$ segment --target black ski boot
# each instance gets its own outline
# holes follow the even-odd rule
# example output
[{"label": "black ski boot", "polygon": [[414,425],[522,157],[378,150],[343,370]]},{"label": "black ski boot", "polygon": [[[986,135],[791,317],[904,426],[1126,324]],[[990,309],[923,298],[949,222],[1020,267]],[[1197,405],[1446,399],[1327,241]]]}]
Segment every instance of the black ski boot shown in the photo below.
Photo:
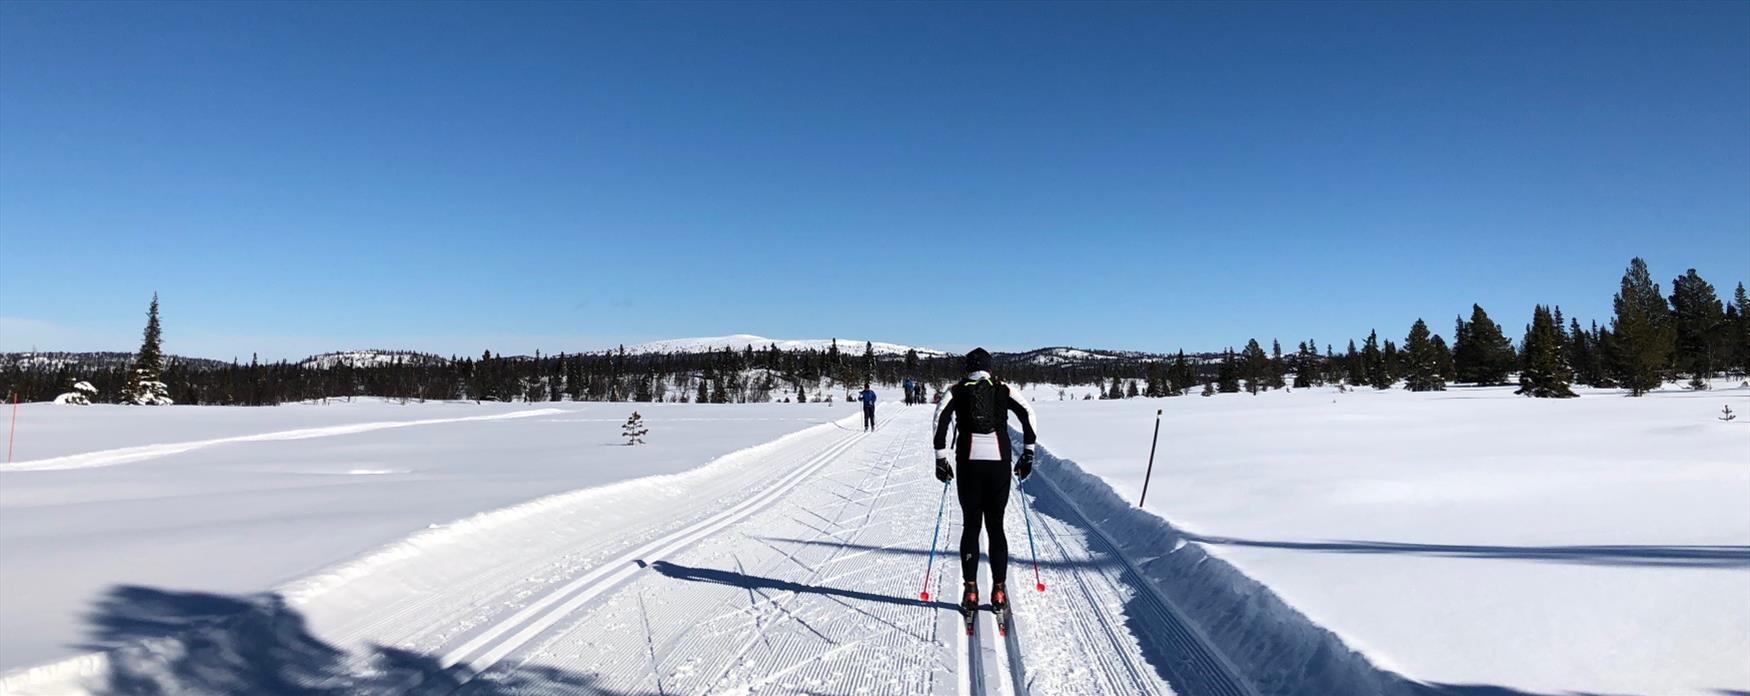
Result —
[{"label": "black ski boot", "polygon": [[962,597],[961,610],[965,624],[966,632],[969,636],[973,634],[978,607],[978,591],[976,582],[966,582]]}]

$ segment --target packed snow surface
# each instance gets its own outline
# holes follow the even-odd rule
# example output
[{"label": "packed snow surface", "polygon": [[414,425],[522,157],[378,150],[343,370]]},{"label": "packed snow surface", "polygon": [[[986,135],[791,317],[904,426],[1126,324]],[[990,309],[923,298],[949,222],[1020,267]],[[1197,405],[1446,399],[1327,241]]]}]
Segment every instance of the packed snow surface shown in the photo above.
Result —
[{"label": "packed snow surface", "polygon": [[1664,391],[1629,399],[1614,391],[1582,390],[1579,399],[1545,400],[1515,396],[1510,388],[1459,388],[1437,393],[1330,389],[1110,401],[1058,401],[1055,389],[1031,391],[1040,412],[1041,444],[1103,480],[1133,506],[1141,494],[1157,408],[1165,411],[1145,508],[1187,534],[1187,539],[1263,584],[1297,611],[1382,667],[1423,682],[1484,685],[1542,693],[1707,694],[1750,691],[1750,419],[1719,420],[1723,405],[1750,414],[1750,390]]},{"label": "packed snow surface", "polygon": [[[223,592],[256,592],[432,526],[547,495],[635,478],[685,471],[722,455],[852,413],[846,406],[783,404],[722,405],[602,403],[548,405],[448,403],[407,404],[362,400],[272,407],[132,407],[100,405],[77,409],[37,403],[19,406],[14,464],[0,469],[0,671],[68,655],[85,639],[82,615],[106,588],[127,584]],[[619,426],[637,409],[651,431],[646,445],[624,447]]]}]

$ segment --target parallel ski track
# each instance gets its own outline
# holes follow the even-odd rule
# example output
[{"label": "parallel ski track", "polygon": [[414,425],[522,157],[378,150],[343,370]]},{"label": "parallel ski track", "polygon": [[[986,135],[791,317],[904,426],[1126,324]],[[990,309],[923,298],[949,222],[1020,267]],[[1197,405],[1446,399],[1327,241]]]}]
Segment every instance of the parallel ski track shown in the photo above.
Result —
[{"label": "parallel ski track", "polygon": [[[419,578],[404,579],[408,586],[386,606],[360,606],[353,608],[362,618],[339,627],[328,635],[336,644],[347,645],[368,641],[422,652],[454,654],[454,644],[504,625],[504,613],[542,599],[575,575],[611,567],[627,557],[626,550],[640,549],[732,514],[746,502],[747,490],[739,488],[728,494],[714,492],[715,499],[699,507],[698,513],[660,525],[650,525],[592,539],[566,539],[570,551],[560,556],[533,556],[463,579],[450,578],[444,586],[421,585]],[[836,436],[820,449],[776,452],[771,456],[781,458],[771,466],[730,473],[731,479],[754,490],[800,479],[798,472],[830,459],[822,455],[843,450],[864,434]],[[784,461],[795,457],[794,466]]]},{"label": "parallel ski track", "polygon": [[839,440],[770,486],[756,492],[739,504],[678,530],[660,536],[620,555],[526,605],[512,615],[478,632],[468,641],[443,655],[439,664],[446,669],[458,669],[464,675],[459,688],[512,652],[540,635],[571,614],[638,573],[644,566],[665,559],[710,535],[730,527],[782,500],[789,492],[867,437],[867,433],[859,432]]},{"label": "parallel ski track", "polygon": [[[618,598],[578,612],[492,672],[492,679],[511,676],[522,662],[538,657],[541,665],[587,674],[602,690],[668,693],[706,693],[724,689],[793,691],[801,684],[843,684],[858,676],[844,670],[885,662],[892,677],[885,683],[848,682],[869,693],[932,693],[935,670],[913,671],[931,643],[935,613],[892,603],[868,603],[793,589],[789,586],[839,588],[903,598],[915,591],[907,575],[893,572],[905,559],[852,547],[871,527],[905,538],[910,524],[922,524],[912,510],[889,511],[896,504],[916,505],[916,495],[902,496],[919,470],[917,424],[898,415],[883,422],[871,440],[858,436],[858,441],[879,447],[847,460],[843,451],[809,475],[811,483],[786,492],[786,499],[732,529],[719,529],[710,543],[674,557],[671,572],[700,574],[704,584],[663,577],[656,566],[627,592],[653,590],[651,602],[632,605]],[[780,527],[809,531],[792,547],[782,547],[754,534]],[[614,648],[612,634],[643,631],[649,644],[648,654]],[[841,656],[855,650],[856,663],[848,666]],[[846,621],[865,626],[853,630]]]},{"label": "parallel ski track", "polygon": [[[1255,690],[1195,626],[1145,579],[1129,558],[1119,553],[1115,544],[1047,477],[1039,476],[1040,485],[1026,485],[1026,491],[1050,496],[1057,508],[1070,511],[1087,534],[1074,534],[1085,540],[1086,554],[1077,558],[1064,538],[1073,533],[1048,515],[1037,515],[1033,521],[1043,547],[1060,561],[1081,562],[1086,569],[1057,574],[1052,590],[1078,592],[1086,600],[1072,604],[1079,610],[1094,610],[1104,605],[1103,599],[1134,592],[1128,607],[1128,618],[1142,626],[1167,654],[1156,656],[1174,692],[1181,696],[1257,696]],[[1137,694],[1159,693],[1154,676],[1139,671],[1148,668],[1117,658],[1117,651],[1094,651],[1098,661],[1093,667],[1105,674],[1112,684],[1134,683]],[[1126,628],[1112,625],[1106,616],[1080,611],[1072,624],[1090,645],[1104,641],[1119,642]]]}]

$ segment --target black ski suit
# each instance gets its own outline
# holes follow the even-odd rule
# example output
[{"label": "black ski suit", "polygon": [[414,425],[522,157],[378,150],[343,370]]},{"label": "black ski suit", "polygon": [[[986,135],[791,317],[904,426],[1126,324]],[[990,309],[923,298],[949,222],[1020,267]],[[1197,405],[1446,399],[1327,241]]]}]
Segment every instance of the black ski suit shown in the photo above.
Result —
[{"label": "black ski suit", "polygon": [[968,582],[976,581],[980,528],[988,534],[993,583],[1005,582],[1008,550],[1002,523],[1010,488],[1011,444],[1008,435],[1008,415],[1011,411],[1018,417],[1022,429],[1024,446],[1030,450],[1036,445],[1034,410],[1019,392],[991,379],[987,373],[977,371],[949,389],[939,408],[933,443],[939,458],[949,458],[948,437],[950,419],[955,423],[952,456],[957,472],[957,495],[963,511],[963,531],[960,546],[963,579]]}]

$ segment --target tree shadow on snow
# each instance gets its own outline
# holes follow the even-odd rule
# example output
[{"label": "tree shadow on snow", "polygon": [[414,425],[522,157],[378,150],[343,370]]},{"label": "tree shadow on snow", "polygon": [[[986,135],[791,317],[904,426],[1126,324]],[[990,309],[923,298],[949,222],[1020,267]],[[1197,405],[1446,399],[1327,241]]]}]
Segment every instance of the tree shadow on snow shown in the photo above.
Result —
[{"label": "tree shadow on snow", "polygon": [[458,667],[444,668],[435,656],[377,645],[362,654],[352,653],[324,642],[309,631],[304,617],[276,595],[232,596],[195,592],[178,592],[138,586],[117,586],[100,599],[89,614],[91,641],[80,648],[105,651],[109,670],[92,685],[95,693],[149,696],[184,694],[338,695],[343,694],[448,694],[541,696],[563,694],[620,694],[602,687],[596,677],[525,665],[512,671],[489,670],[471,679],[471,671]]},{"label": "tree shadow on snow", "polygon": [[1200,543],[1247,547],[1358,554],[1395,554],[1443,557],[1541,561],[1589,565],[1652,567],[1725,568],[1750,568],[1750,546],[1654,545],[1522,546],[1457,545],[1364,541],[1294,542],[1244,539],[1186,534],[1186,538]]}]

